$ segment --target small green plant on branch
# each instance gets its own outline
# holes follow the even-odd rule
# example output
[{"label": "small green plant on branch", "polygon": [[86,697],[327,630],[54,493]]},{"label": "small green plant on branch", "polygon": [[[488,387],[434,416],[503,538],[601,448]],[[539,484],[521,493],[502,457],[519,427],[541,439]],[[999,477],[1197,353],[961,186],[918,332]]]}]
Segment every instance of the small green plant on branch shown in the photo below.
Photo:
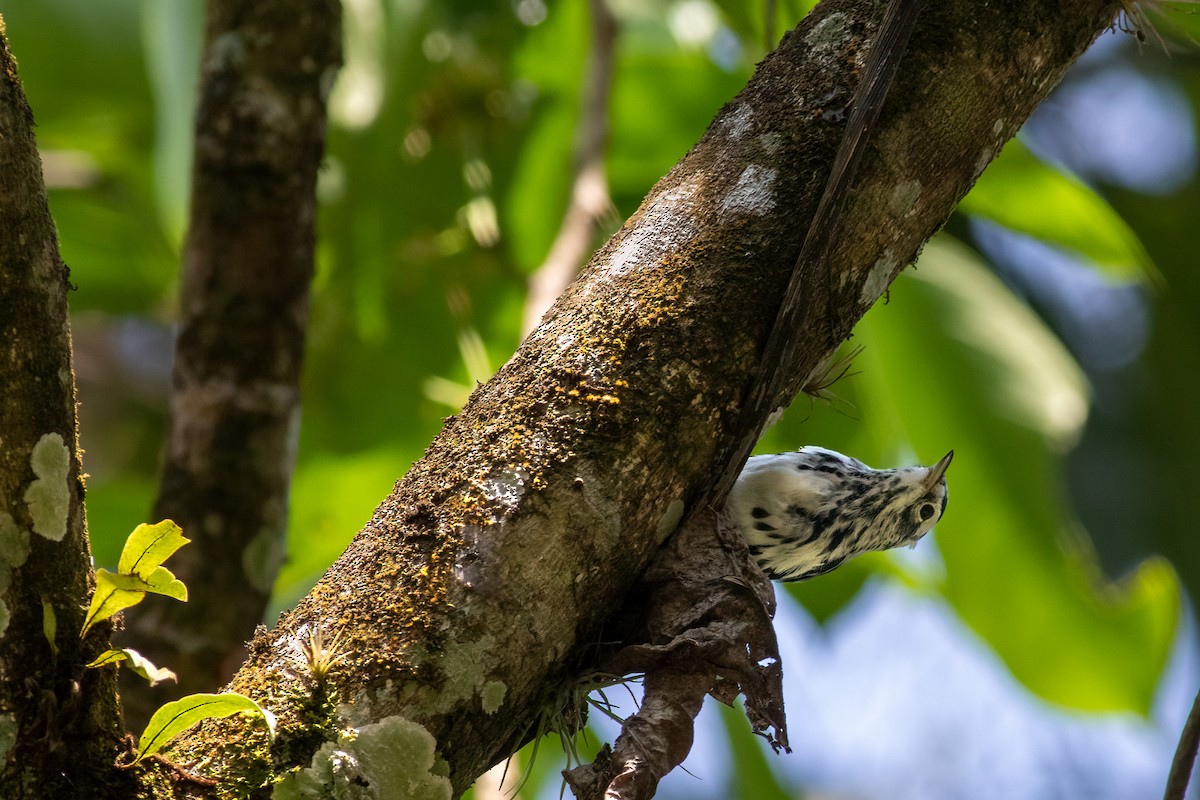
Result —
[{"label": "small green plant on branch", "polygon": [[[83,638],[93,626],[140,602],[149,594],[160,594],[185,602],[188,598],[187,588],[163,563],[181,547],[189,542],[178,525],[169,519],[157,523],[138,525],[126,540],[115,573],[101,568],[96,571],[96,587],[79,636]],[[228,717],[236,713],[244,713],[263,718],[273,739],[275,727],[274,716],[249,698],[237,693],[226,692],[218,694],[193,694],[165,704],[154,713],[138,740],[138,747],[132,765],[154,756],[176,736],[203,720]],[[91,668],[123,663],[154,685],[177,677],[171,670],[156,666],[132,648],[114,649],[110,648],[84,666]],[[53,648],[56,625],[53,609],[45,609],[44,628]]]}]

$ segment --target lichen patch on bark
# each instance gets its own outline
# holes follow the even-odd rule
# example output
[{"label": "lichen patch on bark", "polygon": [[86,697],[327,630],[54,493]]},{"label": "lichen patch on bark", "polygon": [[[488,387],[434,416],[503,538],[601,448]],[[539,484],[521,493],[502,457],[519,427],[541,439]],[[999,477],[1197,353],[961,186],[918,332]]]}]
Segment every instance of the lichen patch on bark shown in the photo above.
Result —
[{"label": "lichen patch on bark", "polygon": [[55,432],[43,434],[31,452],[30,467],[37,478],[30,483],[24,497],[33,526],[33,531],[53,541],[61,541],[66,534],[70,499],[68,477],[70,466],[70,452],[61,435]]}]

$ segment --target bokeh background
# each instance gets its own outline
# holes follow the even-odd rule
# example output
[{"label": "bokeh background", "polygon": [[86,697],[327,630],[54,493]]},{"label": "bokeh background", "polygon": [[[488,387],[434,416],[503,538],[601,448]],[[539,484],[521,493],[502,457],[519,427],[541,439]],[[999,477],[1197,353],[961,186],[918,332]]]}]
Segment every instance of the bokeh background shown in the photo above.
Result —
[{"label": "bokeh background", "polygon": [[[1160,796],[1175,743],[1200,677],[1193,602],[1200,585],[1200,312],[1200,181],[1197,177],[1197,105],[1200,101],[1200,19],[1187,4],[1159,4],[1153,30],[1126,22],[1097,42],[979,183],[946,228],[857,328],[825,399],[800,398],[760,444],[760,452],[820,443],[881,467],[931,461],[954,447],[949,512],[915,550],[861,558],[822,579],[782,588],[779,623],[794,754],[776,756],[749,735],[744,716],[709,701],[692,758],[663,785],[660,796],[698,798],[1139,798]],[[345,0],[347,59],[332,99],[328,153],[320,178],[321,213],[300,448],[291,502],[288,561],[277,583],[271,617],[297,600],[318,577],[469,392],[510,355],[521,339],[528,281],[545,259],[569,200],[591,34],[585,0]],[[164,429],[203,7],[197,0],[0,0],[33,110],[63,251],[77,289],[71,295],[91,536],[98,565],[114,565],[124,536],[149,513]],[[617,27],[605,163],[611,207],[593,244],[617,226],[747,79],[770,39],[797,22],[812,4],[785,0],[609,0]],[[553,735],[514,761],[521,797],[557,797],[566,756]],[[582,755],[613,736],[616,724],[595,708]],[[605,693],[626,714],[637,685]]]}]

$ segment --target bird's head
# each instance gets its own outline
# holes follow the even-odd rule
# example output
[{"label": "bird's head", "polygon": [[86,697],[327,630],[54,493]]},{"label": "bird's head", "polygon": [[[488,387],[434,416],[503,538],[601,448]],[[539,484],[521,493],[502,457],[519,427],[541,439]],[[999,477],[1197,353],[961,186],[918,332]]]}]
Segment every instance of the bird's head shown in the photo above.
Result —
[{"label": "bird's head", "polygon": [[944,513],[948,500],[948,491],[945,475],[955,452],[950,451],[933,466],[880,471],[878,475],[878,485],[884,502],[878,513],[877,524],[883,536],[871,549],[884,549],[904,545],[913,545],[936,525]]}]

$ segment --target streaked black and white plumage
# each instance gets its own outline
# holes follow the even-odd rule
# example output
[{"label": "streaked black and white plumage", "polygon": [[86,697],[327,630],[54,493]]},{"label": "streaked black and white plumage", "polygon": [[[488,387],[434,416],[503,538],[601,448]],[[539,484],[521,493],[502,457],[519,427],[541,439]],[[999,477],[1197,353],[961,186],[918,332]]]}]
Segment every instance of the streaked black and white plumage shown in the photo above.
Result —
[{"label": "streaked black and white plumage", "polygon": [[854,458],[823,448],[809,446],[790,453],[750,457],[730,493],[725,509],[742,533],[752,555],[769,578],[784,581],[800,580],[828,572],[856,554],[914,544],[940,520],[949,499],[945,474],[953,455],[953,450],[933,466],[875,470]]}]

